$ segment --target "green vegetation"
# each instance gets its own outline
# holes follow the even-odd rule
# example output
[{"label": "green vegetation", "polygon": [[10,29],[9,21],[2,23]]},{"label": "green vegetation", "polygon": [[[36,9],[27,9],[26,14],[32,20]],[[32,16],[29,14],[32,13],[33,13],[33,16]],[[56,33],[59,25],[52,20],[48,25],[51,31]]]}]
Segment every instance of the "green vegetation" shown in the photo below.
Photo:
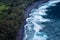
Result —
[{"label": "green vegetation", "polygon": [[25,15],[24,17],[25,13],[24,10],[26,7],[34,2],[34,0],[0,0],[0,40],[15,40],[16,34],[19,28],[23,23],[25,18],[24,19]]}]

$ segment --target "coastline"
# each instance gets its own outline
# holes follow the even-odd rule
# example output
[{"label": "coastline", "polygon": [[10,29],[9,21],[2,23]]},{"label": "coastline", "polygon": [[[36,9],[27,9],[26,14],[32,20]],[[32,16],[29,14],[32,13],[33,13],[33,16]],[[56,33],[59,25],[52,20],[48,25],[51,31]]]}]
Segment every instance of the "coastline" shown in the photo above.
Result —
[{"label": "coastline", "polygon": [[[24,15],[26,20],[27,17],[29,17],[29,13],[31,13],[31,10],[38,7],[38,5],[44,3],[48,1],[46,0],[44,1],[42,1],[36,2],[26,8],[25,11],[26,14]],[[23,21],[25,22],[21,25],[23,26],[19,28],[17,35],[16,40],[23,40],[24,32],[24,27],[23,27],[26,23],[26,21]]]}]

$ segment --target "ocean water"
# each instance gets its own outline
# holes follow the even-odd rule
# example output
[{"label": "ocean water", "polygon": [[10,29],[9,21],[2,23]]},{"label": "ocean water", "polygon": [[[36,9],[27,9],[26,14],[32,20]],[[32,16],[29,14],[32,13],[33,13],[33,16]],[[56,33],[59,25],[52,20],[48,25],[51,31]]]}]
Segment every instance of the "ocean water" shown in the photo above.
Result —
[{"label": "ocean water", "polygon": [[60,40],[60,0],[51,0],[47,2],[41,5],[42,4],[38,5],[38,8],[36,9],[32,9],[30,14],[29,15],[28,19],[27,17],[26,20],[27,24],[24,26],[25,32],[24,31],[24,36],[23,40]]}]

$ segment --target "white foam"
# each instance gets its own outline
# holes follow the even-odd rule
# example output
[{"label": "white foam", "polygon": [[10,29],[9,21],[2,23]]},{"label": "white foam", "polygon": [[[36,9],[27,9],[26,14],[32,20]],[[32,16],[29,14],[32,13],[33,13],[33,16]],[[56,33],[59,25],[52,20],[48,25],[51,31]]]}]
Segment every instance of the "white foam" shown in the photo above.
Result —
[{"label": "white foam", "polygon": [[[60,0],[51,0],[43,4],[42,6],[38,7],[37,9],[32,10],[31,14],[29,14],[30,17],[26,19],[27,24],[24,26],[25,27],[25,35],[26,35],[24,40],[27,40],[27,38],[28,36],[27,36],[28,34],[26,33],[26,30],[28,31],[29,30],[32,31],[32,29],[31,28],[33,28],[34,31],[36,32],[33,34],[35,36],[32,39],[29,39],[29,40],[47,40],[48,36],[47,35],[43,35],[43,36],[36,36],[36,33],[39,32],[41,29],[43,29],[43,27],[46,27],[43,25],[41,24],[42,22],[50,22],[51,21],[50,19],[43,18],[44,15],[48,15],[46,14],[46,11],[49,11],[46,8],[50,7],[50,6],[56,6],[56,3],[60,2]],[[30,24],[35,25],[33,27]],[[39,22],[40,24],[38,24],[36,22]],[[26,28],[28,28],[26,29]],[[27,29],[29,29],[27,30]],[[27,26],[28,26],[28,27]],[[32,32],[33,33],[33,32]]]}]

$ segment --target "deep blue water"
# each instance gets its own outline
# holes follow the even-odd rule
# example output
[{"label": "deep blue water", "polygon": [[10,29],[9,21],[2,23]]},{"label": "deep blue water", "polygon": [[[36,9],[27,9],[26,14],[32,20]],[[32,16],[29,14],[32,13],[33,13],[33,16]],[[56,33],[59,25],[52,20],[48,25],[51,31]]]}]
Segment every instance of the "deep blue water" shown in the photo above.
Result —
[{"label": "deep blue water", "polygon": [[43,17],[46,18],[52,19],[56,20],[50,23],[42,23],[46,26],[42,31],[47,33],[49,35],[47,36],[51,36],[46,40],[60,40],[60,3],[57,3],[56,6],[47,8],[48,10],[46,13],[49,15]]},{"label": "deep blue water", "polygon": [[60,3],[57,3],[56,6],[47,8],[48,9],[47,14],[48,14],[48,18],[60,19]]}]

